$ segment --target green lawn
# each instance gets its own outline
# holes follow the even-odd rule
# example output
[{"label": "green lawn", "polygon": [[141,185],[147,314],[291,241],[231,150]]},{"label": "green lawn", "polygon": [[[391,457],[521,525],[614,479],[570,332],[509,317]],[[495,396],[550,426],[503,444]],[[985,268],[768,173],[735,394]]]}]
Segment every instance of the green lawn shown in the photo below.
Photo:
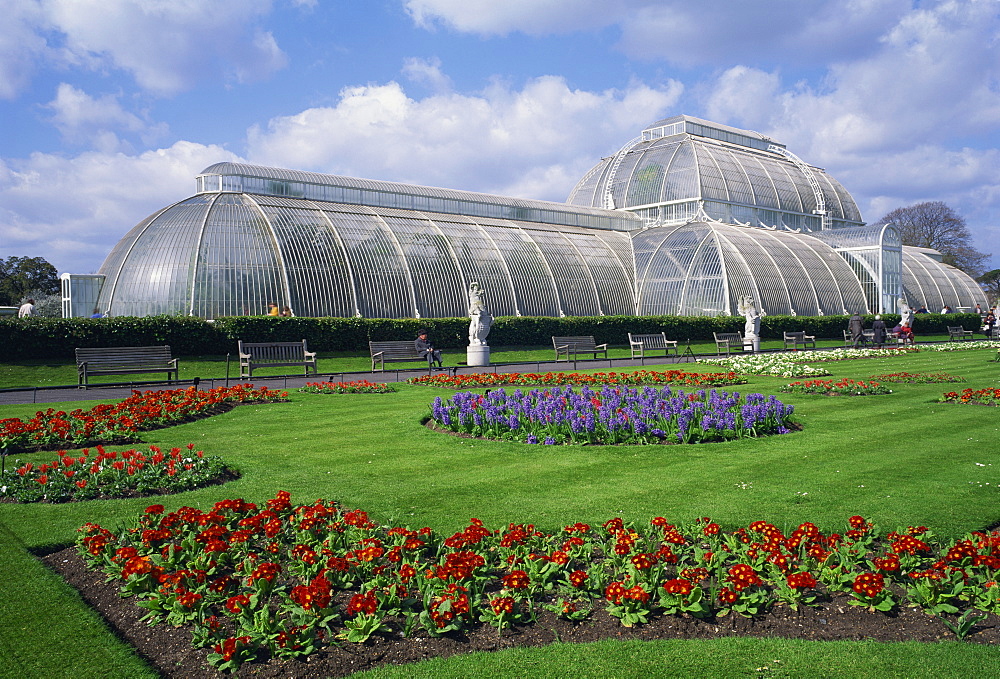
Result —
[{"label": "green lawn", "polygon": [[[923,524],[941,534],[956,535],[1000,521],[1000,411],[994,408],[938,404],[936,397],[961,385],[903,385],[893,395],[857,398],[781,394],[805,429],[785,436],[693,446],[555,447],[460,439],[431,432],[419,424],[438,389],[405,385],[390,395],[321,395],[290,393],[290,403],[244,406],[222,416],[145,434],[147,442],[168,446],[194,444],[242,469],[241,481],[162,499],[169,510],[186,504],[204,509],[225,496],[263,502],[281,488],[292,492],[293,503],[324,497],[367,510],[376,521],[453,531],[475,516],[493,527],[521,521],[552,530],[576,521],[600,523],[614,516],[642,522],[660,514],[675,523],[709,515],[729,529],[763,518],[786,530],[808,520],[825,530],[842,530],[848,516],[861,514],[887,529]],[[996,650],[961,644],[922,645],[828,644],[767,639],[643,644],[568,645],[436,661],[424,666],[374,672],[371,676],[484,676],[563,675],[604,677],[649,674],[668,666],[690,676],[754,676],[774,658],[781,659],[765,676],[956,676],[1000,665]],[[0,663],[0,676],[143,676],[140,662],[107,631],[74,594],[27,555],[27,551],[70,544],[79,525],[91,521],[111,526],[149,504],[147,499],[53,505],[0,505],[0,559],[8,576],[0,580],[0,656],[25,664]],[[837,377],[868,378],[872,373],[942,371],[966,377],[970,387],[1000,387],[1000,364],[992,362],[996,350],[914,355],[823,364]],[[739,391],[772,393],[788,379],[752,377]],[[0,417],[31,416],[37,405],[0,407]],[[33,367],[4,366],[5,374],[31,374]],[[47,461],[52,453],[18,457]]]}]

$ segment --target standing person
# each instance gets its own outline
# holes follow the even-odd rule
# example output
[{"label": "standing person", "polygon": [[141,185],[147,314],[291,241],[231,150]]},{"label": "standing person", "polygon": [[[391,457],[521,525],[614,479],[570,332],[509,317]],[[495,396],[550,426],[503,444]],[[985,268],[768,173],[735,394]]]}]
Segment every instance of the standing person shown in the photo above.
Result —
[{"label": "standing person", "polygon": [[849,332],[852,336],[854,349],[864,344],[864,330],[862,318],[857,312],[850,317],[849,324]]},{"label": "standing person", "polygon": [[983,331],[987,338],[991,337],[997,319],[993,310],[988,312],[984,321],[984,326]]},{"label": "standing person", "polygon": [[886,326],[880,315],[876,315],[873,324],[873,343],[877,348],[881,349],[885,343],[887,332]]},{"label": "standing person", "polygon": [[436,362],[439,368],[442,366],[442,355],[440,350],[436,350],[428,338],[428,333],[427,329],[420,329],[414,343],[415,348],[420,355],[427,358],[429,366]]},{"label": "standing person", "polygon": [[26,302],[19,307],[18,316],[20,318],[30,317],[34,315],[35,308],[34,304],[36,300],[29,298]]},{"label": "standing person", "polygon": [[269,303],[267,315],[272,317],[276,317],[280,316],[280,312],[277,305],[273,303]]}]

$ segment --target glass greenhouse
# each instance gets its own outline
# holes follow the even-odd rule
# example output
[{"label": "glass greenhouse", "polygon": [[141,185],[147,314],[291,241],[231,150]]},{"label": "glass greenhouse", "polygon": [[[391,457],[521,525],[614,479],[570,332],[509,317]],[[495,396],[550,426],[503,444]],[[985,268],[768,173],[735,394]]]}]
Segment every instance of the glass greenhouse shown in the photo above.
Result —
[{"label": "glass greenhouse", "polygon": [[866,227],[850,194],[822,170],[806,164],[779,143],[758,134],[679,115],[653,124],[616,154],[603,160],[577,184],[565,204],[233,163],[213,164],[196,177],[196,194],[155,212],[130,230],[108,255],[96,278],[64,277],[64,314],[97,308],[112,315],[190,314],[207,318],[265,313],[271,302],[299,316],[422,318],[466,316],[468,285],[474,280],[485,288],[493,315],[572,316],[648,314],[734,315],[739,297],[750,294],[768,314],[813,315],[895,311],[899,295],[929,306],[948,304],[957,309],[986,303],[984,294],[968,276],[931,258],[935,253],[902,246],[894,226]]}]

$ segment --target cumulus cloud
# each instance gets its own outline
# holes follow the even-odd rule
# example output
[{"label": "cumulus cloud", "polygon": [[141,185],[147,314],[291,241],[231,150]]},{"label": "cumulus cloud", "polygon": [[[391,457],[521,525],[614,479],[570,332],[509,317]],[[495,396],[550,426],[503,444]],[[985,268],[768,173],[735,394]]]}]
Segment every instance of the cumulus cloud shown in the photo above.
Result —
[{"label": "cumulus cloud", "polygon": [[543,35],[549,33],[564,33],[582,29],[599,27],[614,23],[614,17],[630,6],[647,4],[633,0],[532,0],[506,0],[500,3],[493,0],[404,0],[404,6],[417,25],[424,28],[433,28],[440,25],[459,31],[487,35],[502,35],[514,32],[520,32],[531,35]]},{"label": "cumulus cloud", "polygon": [[145,140],[161,135],[167,130],[165,124],[153,124],[123,109],[115,95],[104,95],[96,98],[67,83],[60,83],[55,99],[44,106],[53,112],[51,120],[66,140],[75,143],[83,143],[105,152],[126,150],[130,147],[119,138],[119,133],[138,134]]},{"label": "cumulus cloud", "polygon": [[437,93],[444,93],[452,89],[451,79],[441,71],[441,60],[435,57],[429,59],[411,58],[405,59],[402,72],[412,82],[423,85]]},{"label": "cumulus cloud", "polygon": [[3,14],[3,20],[0,24],[0,99],[13,99],[28,85],[35,70],[36,64],[48,51],[47,42],[38,30],[45,24],[45,15],[39,4],[31,1],[3,0],[0,4]]},{"label": "cumulus cloud", "polygon": [[[261,19],[272,11],[272,0],[101,0],[27,0],[4,3],[4,20],[0,32],[0,96],[11,98],[26,86],[41,59],[68,66],[96,69],[120,69],[130,73],[141,87],[159,95],[171,95],[191,87],[197,81],[221,75],[239,83],[262,79],[285,67],[287,58],[271,34],[258,27]],[[48,45],[46,35],[56,42]]]},{"label": "cumulus cloud", "polygon": [[657,89],[636,82],[624,90],[594,92],[571,89],[562,77],[547,76],[530,80],[519,90],[498,79],[481,92],[471,94],[445,93],[414,100],[397,82],[344,88],[335,106],[309,109],[295,115],[272,119],[265,127],[254,127],[248,134],[248,155],[253,162],[327,172],[563,201],[575,182],[599,158],[614,151],[644,125],[666,114],[676,103],[684,88],[674,80]]},{"label": "cumulus cloud", "polygon": [[7,252],[44,257],[61,272],[84,273],[96,272],[113,245],[139,221],[159,209],[194,193],[196,174],[212,163],[236,158],[220,147],[180,141],[169,147],[135,155],[113,154],[92,151],[70,158],[58,155],[37,153],[26,159],[0,161],[0,240]]}]

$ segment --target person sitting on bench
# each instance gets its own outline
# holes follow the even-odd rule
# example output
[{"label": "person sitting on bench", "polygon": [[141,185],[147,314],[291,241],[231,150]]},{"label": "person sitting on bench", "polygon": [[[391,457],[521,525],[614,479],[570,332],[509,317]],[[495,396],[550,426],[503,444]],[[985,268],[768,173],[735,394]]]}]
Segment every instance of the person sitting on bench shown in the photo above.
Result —
[{"label": "person sitting on bench", "polygon": [[419,354],[427,358],[429,364],[436,362],[438,367],[443,366],[441,350],[436,350],[428,338],[428,333],[427,329],[419,329],[417,338],[414,341],[414,345]]}]

